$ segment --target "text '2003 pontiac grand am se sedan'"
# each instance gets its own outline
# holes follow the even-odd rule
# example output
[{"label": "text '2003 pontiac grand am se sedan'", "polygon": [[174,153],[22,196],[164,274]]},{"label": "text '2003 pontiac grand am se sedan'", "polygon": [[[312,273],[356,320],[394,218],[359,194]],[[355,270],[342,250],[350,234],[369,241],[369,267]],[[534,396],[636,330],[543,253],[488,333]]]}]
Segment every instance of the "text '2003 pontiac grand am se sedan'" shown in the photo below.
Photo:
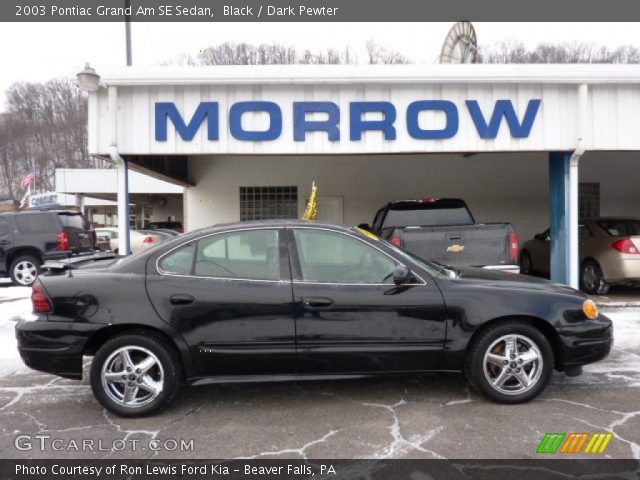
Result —
[{"label": "text '2003 pontiac grand am se sedan'", "polygon": [[81,379],[83,355],[94,356],[89,376],[95,396],[107,409],[125,417],[151,414],[169,403],[182,385],[225,382],[351,378],[364,376],[438,371],[463,372],[471,385],[491,399],[503,403],[520,403],[534,398],[545,388],[554,369],[573,375],[580,374],[582,365],[604,358],[612,347],[612,324],[582,292],[544,280],[480,269],[455,269],[424,260],[359,229],[299,221],[270,221],[216,226],[175,237],[136,255],[119,259],[99,257],[76,264],[51,264],[33,287],[32,298],[36,320],[19,322],[16,329],[20,353],[27,366],[68,378]]}]

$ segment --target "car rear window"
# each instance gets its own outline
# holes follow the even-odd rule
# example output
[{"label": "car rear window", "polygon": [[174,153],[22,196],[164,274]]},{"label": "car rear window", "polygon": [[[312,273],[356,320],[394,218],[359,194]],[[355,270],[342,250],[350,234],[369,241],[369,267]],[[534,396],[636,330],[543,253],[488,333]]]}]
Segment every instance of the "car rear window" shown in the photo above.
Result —
[{"label": "car rear window", "polygon": [[423,226],[464,225],[470,225],[474,223],[472,216],[464,203],[460,201],[438,201],[421,203],[416,202],[396,204],[391,206],[384,221],[384,226],[394,227]]},{"label": "car rear window", "polygon": [[38,214],[34,213],[35,214],[19,214],[15,216],[15,221],[18,231],[23,234],[51,233],[59,231],[52,215],[47,213]]},{"label": "car rear window", "polygon": [[628,219],[608,219],[606,220],[598,220],[597,224],[605,230],[610,236],[633,236],[640,235],[640,220]]}]

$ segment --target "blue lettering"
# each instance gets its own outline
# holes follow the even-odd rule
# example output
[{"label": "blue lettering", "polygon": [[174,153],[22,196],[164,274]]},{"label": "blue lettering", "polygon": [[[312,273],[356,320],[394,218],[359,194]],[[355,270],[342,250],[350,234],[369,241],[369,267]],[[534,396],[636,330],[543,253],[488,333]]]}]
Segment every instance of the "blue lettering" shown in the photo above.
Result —
[{"label": "blue lettering", "polygon": [[[450,101],[440,100],[433,100],[431,101],[417,101],[410,104],[407,109],[406,119],[408,132],[412,138],[429,140],[434,139],[446,139],[451,138],[456,135],[459,125],[458,109],[454,103]],[[444,128],[439,130],[425,130],[420,128],[418,118],[420,112],[429,110],[443,111],[446,117],[446,123]]]},{"label": "blue lettering", "polygon": [[[311,131],[322,131],[327,133],[329,141],[340,141],[340,132],[338,126],[340,119],[340,111],[338,105],[332,102],[293,102],[293,109],[294,135],[294,140],[298,142],[306,140],[306,132]],[[319,113],[327,113],[328,117],[326,120],[316,120],[312,121],[306,120],[306,113]]]},{"label": "blue lettering", "polygon": [[530,134],[533,124],[541,103],[541,99],[532,99],[528,103],[524,117],[521,123],[519,121],[511,100],[497,100],[495,106],[491,119],[488,125],[476,100],[468,100],[465,102],[480,137],[488,139],[496,139],[503,117],[506,119],[512,137],[517,138],[527,138]]},{"label": "blue lettering", "polygon": [[173,102],[159,102],[155,104],[155,137],[156,141],[167,141],[167,127],[168,119],[170,119],[175,127],[177,133],[183,140],[188,141],[192,140],[203,122],[207,118],[207,136],[208,140],[218,140],[219,136],[218,113],[218,102],[202,102],[198,106],[188,125],[184,121]]},{"label": "blue lettering", "polygon": [[[282,113],[280,107],[276,104],[272,102],[262,101],[247,101],[233,104],[230,109],[229,116],[229,125],[230,131],[233,137],[239,140],[248,141],[268,141],[275,140],[281,135],[282,129]],[[266,112],[270,118],[269,128],[264,131],[248,131],[243,129],[242,124],[242,115],[248,112]]]},{"label": "blue lettering", "polygon": [[[396,140],[396,130],[393,124],[396,119],[396,110],[392,103],[386,102],[350,102],[350,138],[352,141],[357,140],[361,140],[363,131],[382,131],[384,135],[385,140]],[[381,112],[384,118],[381,120],[364,120],[362,115],[366,112]]]}]

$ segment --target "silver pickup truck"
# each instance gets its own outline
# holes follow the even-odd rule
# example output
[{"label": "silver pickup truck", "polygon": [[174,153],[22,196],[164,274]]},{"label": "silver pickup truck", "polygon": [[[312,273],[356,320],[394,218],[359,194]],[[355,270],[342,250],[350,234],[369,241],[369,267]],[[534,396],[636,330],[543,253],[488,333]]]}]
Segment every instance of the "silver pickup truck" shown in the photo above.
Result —
[{"label": "silver pickup truck", "polygon": [[433,197],[419,200],[403,200],[391,202],[378,211],[371,226],[365,224],[360,226],[422,258],[436,261],[445,265],[461,267],[474,266],[519,272],[518,261],[518,238],[514,228],[510,223],[497,223],[477,224],[464,200],[451,198],[434,199]]}]

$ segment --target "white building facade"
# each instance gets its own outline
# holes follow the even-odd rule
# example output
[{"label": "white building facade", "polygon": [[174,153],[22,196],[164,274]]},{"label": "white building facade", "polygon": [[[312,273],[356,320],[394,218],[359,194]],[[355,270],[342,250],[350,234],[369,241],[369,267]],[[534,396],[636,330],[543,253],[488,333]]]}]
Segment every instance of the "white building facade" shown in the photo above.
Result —
[{"label": "white building facade", "polygon": [[371,222],[376,211],[389,201],[406,198],[457,197],[465,199],[479,222],[512,222],[524,241],[552,225],[552,277],[566,283],[577,284],[577,224],[581,206],[591,214],[637,216],[640,194],[635,181],[640,176],[640,67],[614,65],[405,65],[401,66],[274,66],[128,70],[101,75],[101,88],[89,97],[89,149],[93,155],[124,158],[130,168],[144,171],[185,187],[185,226],[187,230],[217,223],[273,216],[298,216],[303,211],[312,180],[320,187],[320,219],[349,224]]}]

